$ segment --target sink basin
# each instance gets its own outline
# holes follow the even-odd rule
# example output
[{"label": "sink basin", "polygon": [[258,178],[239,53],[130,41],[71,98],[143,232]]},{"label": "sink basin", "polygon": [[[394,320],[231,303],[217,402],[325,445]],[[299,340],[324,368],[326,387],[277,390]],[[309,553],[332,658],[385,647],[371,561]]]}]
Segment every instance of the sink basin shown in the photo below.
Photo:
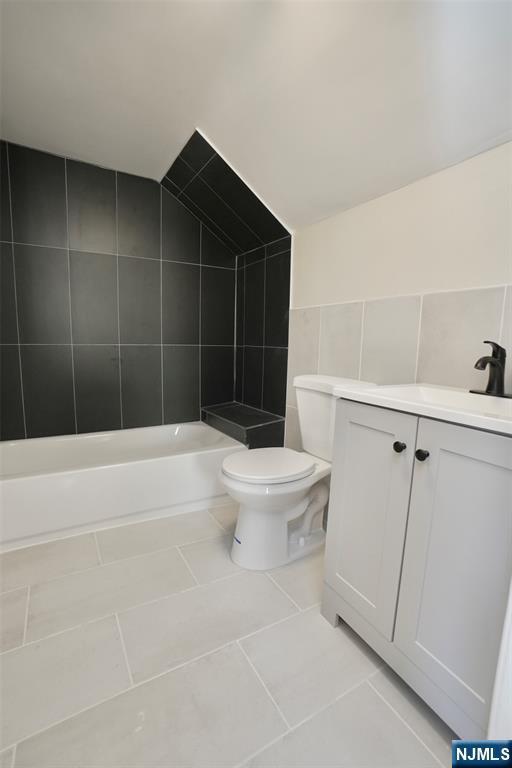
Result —
[{"label": "sink basin", "polygon": [[474,394],[462,389],[425,384],[408,384],[404,385],[385,385],[368,388],[345,390],[341,387],[335,388],[335,395],[343,398],[426,416],[452,422],[512,435],[512,400],[510,399]]}]

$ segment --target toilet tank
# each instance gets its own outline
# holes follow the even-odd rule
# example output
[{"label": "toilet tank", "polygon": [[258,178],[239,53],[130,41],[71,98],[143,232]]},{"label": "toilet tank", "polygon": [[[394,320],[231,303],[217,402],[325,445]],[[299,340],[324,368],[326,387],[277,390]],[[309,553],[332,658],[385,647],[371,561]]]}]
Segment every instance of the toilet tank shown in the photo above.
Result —
[{"label": "toilet tank", "polygon": [[295,377],[293,382],[296,392],[299,422],[302,441],[304,451],[327,461],[332,461],[336,398],[333,393],[336,386],[342,386],[346,388],[361,388],[370,384],[356,380],[329,376],[315,375],[300,375]]}]

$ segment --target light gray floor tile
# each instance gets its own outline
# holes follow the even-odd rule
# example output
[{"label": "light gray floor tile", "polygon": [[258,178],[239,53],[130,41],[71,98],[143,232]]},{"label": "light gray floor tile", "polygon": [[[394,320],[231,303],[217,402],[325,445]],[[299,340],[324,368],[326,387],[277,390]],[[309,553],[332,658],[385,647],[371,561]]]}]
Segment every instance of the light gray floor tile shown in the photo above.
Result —
[{"label": "light gray floor tile", "polygon": [[238,648],[231,646],[147,683],[69,720],[19,745],[17,752],[17,768],[70,768],[77,765],[92,768],[154,768],[158,766],[168,768],[212,768],[235,765],[285,731],[283,722]]},{"label": "light gray floor tile", "polygon": [[214,649],[281,619],[293,614],[296,610],[292,604],[270,581],[265,575],[243,572],[239,575],[191,590],[124,613],[119,617],[134,681],[142,680]]},{"label": "light gray floor tile", "polygon": [[237,504],[230,504],[225,506],[211,508],[210,512],[224,529],[228,533],[233,534],[235,530],[238,516],[238,510],[239,508]]},{"label": "light gray floor tile", "polygon": [[6,651],[16,647],[23,642],[24,625],[25,619],[28,587],[25,587],[6,593],[0,595],[0,652]]},{"label": "light gray floor tile", "polygon": [[113,563],[36,586],[31,589],[27,634],[27,640],[37,639],[83,622],[104,616],[193,586],[195,583],[178,550],[174,548]]},{"label": "light gray floor tile", "polygon": [[104,562],[110,562],[167,548],[221,535],[221,532],[207,511],[199,511],[114,528],[97,532],[97,537],[101,555]]},{"label": "light gray floor tile", "polygon": [[402,722],[367,684],[362,685],[278,741],[247,764],[251,768],[349,768],[439,768],[434,758]]},{"label": "light gray floor tile", "polygon": [[436,755],[443,765],[451,766],[451,740],[458,738],[438,716],[389,668],[386,667],[371,678],[371,685],[385,698],[421,739],[430,750]]},{"label": "light gray floor tile", "polygon": [[0,753],[0,768],[12,768],[13,758],[13,750],[10,749]]},{"label": "light gray floor tile", "polygon": [[98,564],[98,560],[95,542],[92,534],[78,536],[54,541],[4,553],[0,555],[0,591],[5,591],[32,584],[40,583],[70,573],[92,567]]},{"label": "light gray floor tile", "polygon": [[179,548],[185,557],[198,581],[201,583],[207,583],[220,578],[231,575],[242,570],[231,559],[230,552],[233,540],[232,535],[193,544]]},{"label": "light gray floor tile", "polygon": [[245,640],[241,644],[290,724],[294,725],[318,711],[343,693],[364,680],[380,666],[380,660],[347,626],[333,628],[320,614],[316,607],[286,621],[262,631]]},{"label": "light gray floor tile", "polygon": [[301,608],[308,608],[320,602],[323,582],[324,554],[323,549],[313,554],[270,572],[272,577],[290,596]]},{"label": "light gray floor tile", "polygon": [[118,692],[129,686],[129,680],[115,618],[110,617],[19,648],[0,656],[1,690],[1,746],[7,746],[78,711]]}]

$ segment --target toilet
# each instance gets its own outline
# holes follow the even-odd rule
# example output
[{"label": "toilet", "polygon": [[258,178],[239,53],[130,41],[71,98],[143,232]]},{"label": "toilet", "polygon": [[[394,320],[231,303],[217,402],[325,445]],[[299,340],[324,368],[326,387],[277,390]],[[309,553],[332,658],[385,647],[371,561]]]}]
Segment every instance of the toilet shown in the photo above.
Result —
[{"label": "toilet", "polygon": [[232,560],[241,567],[252,570],[265,570],[279,567],[309,554],[323,545],[325,536],[322,526],[322,513],[328,501],[334,430],[335,404],[334,388],[341,385],[345,388],[365,386],[360,381],[320,375],[301,375],[294,378],[301,436],[304,450],[300,452],[285,447],[270,447],[237,452],[225,458],[222,466],[221,480],[227,492],[240,506],[231,552]]}]

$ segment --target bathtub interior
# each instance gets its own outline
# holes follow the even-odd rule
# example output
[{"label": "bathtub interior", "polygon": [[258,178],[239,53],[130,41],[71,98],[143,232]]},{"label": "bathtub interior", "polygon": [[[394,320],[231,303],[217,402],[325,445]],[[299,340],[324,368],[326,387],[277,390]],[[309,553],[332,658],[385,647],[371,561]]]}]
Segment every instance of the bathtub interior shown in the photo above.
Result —
[{"label": "bathtub interior", "polygon": [[107,466],[149,460],[177,455],[241,447],[240,443],[202,422],[190,423],[128,429],[108,432],[38,438],[0,443],[0,478],[5,479],[45,473],[62,472],[100,466]]}]

